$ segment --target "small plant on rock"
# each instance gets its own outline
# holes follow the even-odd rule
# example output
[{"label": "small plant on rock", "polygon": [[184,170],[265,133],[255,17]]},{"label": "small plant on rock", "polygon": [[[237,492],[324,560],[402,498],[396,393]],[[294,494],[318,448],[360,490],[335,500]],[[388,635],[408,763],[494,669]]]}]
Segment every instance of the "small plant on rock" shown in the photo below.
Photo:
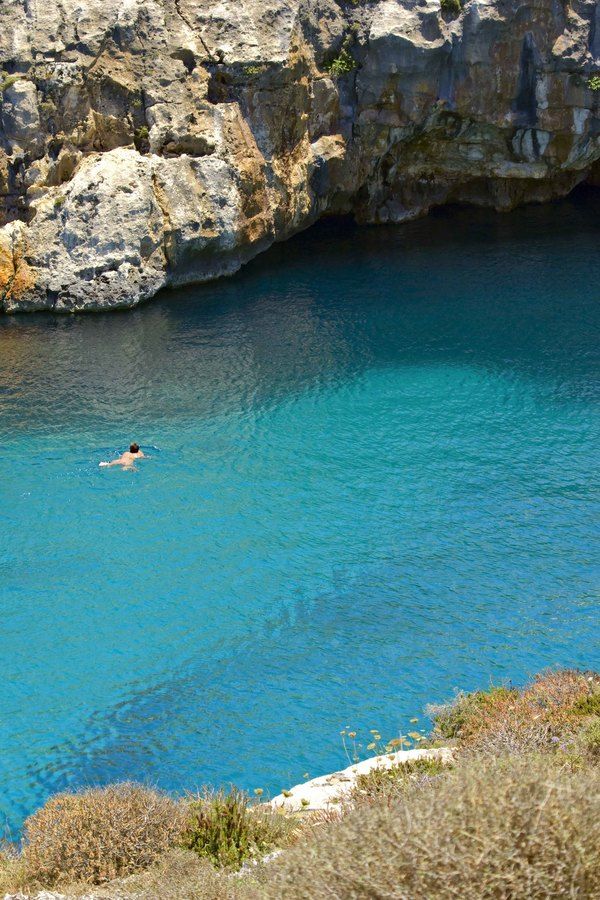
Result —
[{"label": "small plant on rock", "polygon": [[251,77],[260,75],[264,70],[264,66],[257,64],[249,64],[244,67],[243,71],[245,76]]},{"label": "small plant on rock", "polygon": [[440,0],[441,8],[443,12],[451,15],[454,17],[458,16],[462,10],[462,4],[461,0]]},{"label": "small plant on rock", "polygon": [[136,129],[134,135],[134,141],[137,151],[144,153],[149,151],[149,130],[147,126],[143,125]]},{"label": "small plant on rock", "polygon": [[346,47],[343,46],[339,54],[330,64],[327,70],[330,74],[336,77],[340,77],[351,72],[357,68],[357,64],[356,62]]},{"label": "small plant on rock", "polygon": [[2,95],[21,78],[19,75],[9,75],[3,71],[0,75],[0,95]]},{"label": "small plant on rock", "polygon": [[600,91],[600,74],[595,74],[589,78],[588,82],[588,86],[592,91],[596,92]]}]

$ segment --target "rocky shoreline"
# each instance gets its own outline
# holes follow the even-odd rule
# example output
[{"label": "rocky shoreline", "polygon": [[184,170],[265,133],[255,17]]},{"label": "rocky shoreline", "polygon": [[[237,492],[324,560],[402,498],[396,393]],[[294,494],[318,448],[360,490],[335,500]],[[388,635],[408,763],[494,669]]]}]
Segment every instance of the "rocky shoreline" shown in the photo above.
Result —
[{"label": "rocky shoreline", "polygon": [[371,773],[375,770],[382,771],[390,770],[400,765],[410,764],[418,760],[436,760],[449,765],[453,759],[453,753],[449,747],[405,750],[374,756],[353,764],[342,770],[315,778],[297,785],[274,797],[269,803],[274,810],[282,810],[287,813],[302,812],[310,812],[334,809],[352,793],[361,777]]},{"label": "rocky shoreline", "polygon": [[73,311],[135,306],[168,286],[204,281],[230,274],[276,241],[281,241],[325,215],[347,213],[366,223],[396,223],[427,212],[432,206],[458,201],[507,210],[521,203],[562,197],[583,180],[598,183],[600,148],[600,7],[592,0],[565,5],[548,0],[469,0],[463,6],[435,0],[253,0],[198,3],[193,0],[65,0],[49,5],[11,0],[3,5],[0,38],[0,311],[48,310]]}]

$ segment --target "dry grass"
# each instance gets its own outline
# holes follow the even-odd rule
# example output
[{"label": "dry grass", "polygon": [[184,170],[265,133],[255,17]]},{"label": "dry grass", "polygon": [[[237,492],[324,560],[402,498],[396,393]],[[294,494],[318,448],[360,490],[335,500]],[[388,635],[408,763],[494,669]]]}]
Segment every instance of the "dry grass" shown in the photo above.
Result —
[{"label": "dry grass", "polygon": [[181,838],[185,814],[183,806],[164,794],[138,785],[125,783],[76,793],[58,794],[26,821],[24,828],[24,859],[29,877],[48,887],[57,883],[82,882],[97,884],[148,868],[167,850],[175,845]]},{"label": "dry grass", "polygon": [[489,759],[482,763],[473,760],[457,767],[453,772],[396,803],[357,808],[338,825],[332,825],[310,843],[294,849],[273,864],[269,882],[262,889],[261,897],[287,900],[335,900],[373,900],[413,900],[420,897],[435,900],[538,900],[557,897],[588,898],[600,896],[600,770],[593,768],[578,772],[558,768],[549,757],[525,757],[516,759]]},{"label": "dry grass", "polygon": [[5,894],[12,893],[17,893],[27,890],[30,880],[27,873],[24,861],[20,855],[8,846],[6,849],[0,848],[0,897],[4,897]]},{"label": "dry grass", "polygon": [[435,721],[433,737],[455,741],[462,749],[495,754],[515,754],[553,750],[570,740],[579,732],[588,709],[594,710],[597,693],[600,689],[600,676],[596,673],[565,670],[541,674],[522,691],[501,687],[469,694],[460,694],[449,704],[428,708]]},{"label": "dry grass", "polygon": [[[93,891],[95,900],[159,900],[229,900],[238,900],[242,895],[242,885],[252,880],[248,877],[243,878],[216,870],[208,860],[200,858],[193,852],[180,849],[167,852],[150,870],[124,879],[117,880]],[[248,897],[247,893],[242,896]]]}]

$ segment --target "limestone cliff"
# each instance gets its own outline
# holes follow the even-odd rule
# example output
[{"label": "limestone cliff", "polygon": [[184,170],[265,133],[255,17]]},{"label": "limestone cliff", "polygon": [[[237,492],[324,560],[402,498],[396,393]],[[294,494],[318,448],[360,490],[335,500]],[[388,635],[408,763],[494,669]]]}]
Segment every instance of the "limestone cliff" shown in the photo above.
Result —
[{"label": "limestone cliff", "polygon": [[594,0],[467,0],[463,7],[449,0],[401,0],[48,0],[0,0],[0,308],[76,310],[135,305],[167,285],[204,280],[233,272],[249,258],[327,213],[350,212],[364,222],[399,222],[450,200],[509,208],[521,202],[561,196],[585,178],[597,178],[600,149],[600,5]]}]

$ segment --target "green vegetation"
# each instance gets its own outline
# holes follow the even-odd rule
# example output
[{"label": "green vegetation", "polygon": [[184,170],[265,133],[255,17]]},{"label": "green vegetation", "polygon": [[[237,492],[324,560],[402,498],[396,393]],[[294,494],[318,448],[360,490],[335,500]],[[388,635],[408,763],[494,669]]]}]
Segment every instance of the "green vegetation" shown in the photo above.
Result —
[{"label": "green vegetation", "polygon": [[462,4],[461,0],[440,0],[441,8],[443,12],[451,15],[454,17],[458,16],[462,10]]},{"label": "green vegetation", "polygon": [[249,796],[234,789],[230,793],[219,792],[207,794],[190,802],[188,823],[182,840],[183,847],[209,859],[218,867],[239,868],[246,859],[259,858],[275,848],[286,844],[292,830],[290,820],[265,808],[250,805]]},{"label": "green vegetation", "polygon": [[138,152],[147,152],[149,149],[149,131],[148,126],[144,125],[137,128],[134,133],[134,143]]},{"label": "green vegetation", "polygon": [[600,74],[597,74],[590,77],[588,81],[588,86],[591,90],[595,92],[600,91]]},{"label": "green vegetation", "polygon": [[590,757],[600,763],[600,717],[595,717],[584,729],[581,735],[582,750],[586,757]]},{"label": "green vegetation", "polygon": [[327,71],[332,75],[336,77],[340,77],[351,72],[357,68],[357,64],[352,56],[346,46],[343,46],[338,56],[334,58],[327,68]]},{"label": "green vegetation", "polygon": [[265,68],[263,65],[255,64],[249,64],[244,67],[244,75],[250,77],[259,75],[263,72]]},{"label": "green vegetation", "polygon": [[566,670],[539,676],[522,691],[500,687],[492,687],[489,691],[458,695],[447,705],[430,707],[429,712],[434,720],[434,737],[453,741],[459,748],[477,752],[515,754],[529,752],[555,752],[573,744],[576,734],[582,729],[582,719],[597,710],[597,694],[600,689],[600,680],[596,674]]},{"label": "green vegetation", "polygon": [[6,90],[7,90],[19,80],[23,76],[15,75],[9,75],[3,71],[0,75],[0,94],[4,94]]},{"label": "green vegetation", "polygon": [[594,689],[593,691],[577,700],[573,706],[573,710],[577,715],[596,716],[600,717],[600,689]]},{"label": "green vegetation", "polygon": [[63,206],[66,201],[66,197],[64,195],[60,194],[55,197],[53,204],[55,208],[59,208]]},{"label": "green vegetation", "polygon": [[[478,900],[600,896],[600,674],[568,670],[543,674],[521,690],[504,686],[458,695],[449,703],[429,708],[435,724],[429,743],[441,741],[454,752],[451,766],[437,759],[417,759],[359,776],[351,794],[326,813],[282,814],[259,802],[263,790],[255,789],[256,801],[236,790],[178,799],[132,783],[56,796],[26,821],[22,848],[0,848],[0,895],[58,886],[68,898],[79,896],[87,884],[94,883],[94,897],[127,900],[256,900],[395,897]],[[385,743],[373,728],[367,750],[386,753],[413,742],[422,745],[419,731]],[[347,726],[341,735],[348,757],[354,761],[361,749],[358,734]],[[265,855],[276,849],[282,851],[276,859],[262,865]]]},{"label": "green vegetation", "polygon": [[381,767],[372,769],[369,773],[357,777],[356,785],[351,794],[351,803],[358,803],[367,802],[374,803],[386,802],[403,796],[410,790],[417,786],[441,775],[447,774],[451,767],[440,759],[430,758],[424,758],[386,768]]},{"label": "green vegetation", "polygon": [[441,706],[430,706],[428,710],[435,722],[435,732],[441,739],[454,739],[459,738],[470,731],[473,727],[480,728],[483,720],[489,713],[493,714],[497,708],[517,696],[517,692],[503,687],[493,687],[487,691],[479,691],[468,694],[461,693],[456,696],[454,700]]},{"label": "green vegetation", "polygon": [[56,107],[55,103],[51,100],[44,100],[39,103],[39,109],[42,114],[45,118],[49,118],[56,113]]}]

